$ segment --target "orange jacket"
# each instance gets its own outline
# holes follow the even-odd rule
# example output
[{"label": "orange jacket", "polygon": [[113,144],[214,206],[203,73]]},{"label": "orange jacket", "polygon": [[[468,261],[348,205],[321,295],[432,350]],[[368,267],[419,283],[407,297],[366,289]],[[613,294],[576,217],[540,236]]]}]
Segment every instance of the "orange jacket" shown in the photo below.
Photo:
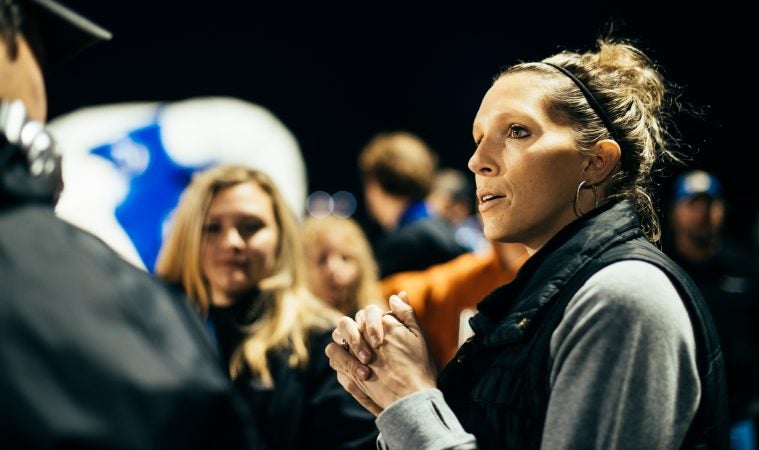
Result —
[{"label": "orange jacket", "polygon": [[421,326],[426,333],[431,352],[441,368],[455,355],[460,343],[460,334],[466,331],[459,326],[463,321],[468,331],[468,322],[462,319],[467,318],[473,313],[477,303],[495,288],[512,280],[519,268],[526,258],[526,254],[515,261],[508,267],[503,267],[494,249],[490,248],[487,252],[473,253],[466,253],[446,262],[432,266],[425,270],[404,272],[391,275],[380,281],[384,299],[402,290],[407,292],[410,303],[415,310]]}]

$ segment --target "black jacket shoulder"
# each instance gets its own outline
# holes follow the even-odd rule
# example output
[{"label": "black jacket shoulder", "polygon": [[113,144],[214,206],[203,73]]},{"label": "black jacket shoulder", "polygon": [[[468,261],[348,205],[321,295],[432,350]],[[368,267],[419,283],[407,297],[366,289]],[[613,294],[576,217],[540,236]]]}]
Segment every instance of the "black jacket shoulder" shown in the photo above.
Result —
[{"label": "black jacket shoulder", "polygon": [[204,327],[184,297],[146,273],[123,260],[100,239],[61,220],[47,204],[0,207],[0,333],[3,343],[0,349],[0,430],[5,448],[106,448],[173,449],[255,448],[253,429],[248,410],[219,366],[216,353]]}]

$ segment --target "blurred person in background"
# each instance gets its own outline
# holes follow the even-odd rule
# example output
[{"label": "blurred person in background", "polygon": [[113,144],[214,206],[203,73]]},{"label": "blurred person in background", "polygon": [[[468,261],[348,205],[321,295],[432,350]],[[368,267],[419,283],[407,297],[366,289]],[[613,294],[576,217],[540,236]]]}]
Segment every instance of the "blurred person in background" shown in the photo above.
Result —
[{"label": "blurred person in background", "polygon": [[486,251],[492,245],[484,236],[482,229],[482,224],[479,216],[474,209],[476,197],[470,176],[459,170],[451,168],[441,168],[435,175],[430,192],[427,197],[427,202],[434,214],[446,219],[454,225],[456,242],[471,251]]},{"label": "blurred person in background", "polygon": [[372,244],[380,272],[380,278],[402,271],[419,270],[451,259],[468,250],[456,241],[454,227],[448,220],[435,216],[426,202],[437,167],[437,157],[419,137],[407,132],[398,131],[376,134],[359,154],[359,167],[362,177],[367,210],[372,217],[381,227],[384,233]]},{"label": "blurred person in background", "polygon": [[362,229],[353,219],[330,215],[322,217],[308,217],[302,225],[302,235],[307,267],[308,283],[313,293],[343,314],[351,316],[370,304],[386,304],[382,299],[378,281],[378,269],[368,240]]},{"label": "blurred person in background", "polygon": [[701,170],[692,170],[677,176],[672,186],[672,198],[669,210],[670,233],[666,235],[664,250],[689,273],[701,291],[714,319],[724,355],[731,427],[731,441],[733,450],[756,450],[755,420],[759,414],[759,286],[753,256],[747,247],[727,239],[724,228],[728,204],[721,183],[714,174]]},{"label": "blurred person in background", "polygon": [[511,281],[528,256],[525,247],[521,244],[491,242],[489,248],[483,251],[465,253],[451,260],[435,265],[423,270],[396,273],[381,280],[382,298],[386,299],[401,291],[405,291],[427,339],[431,353],[440,368],[444,367],[454,356],[457,350],[473,333],[468,321],[476,312],[476,305],[488,294],[499,286]]},{"label": "blurred person in background", "polygon": [[173,213],[182,192],[195,172],[219,164],[238,164],[262,170],[271,176],[282,188],[282,195],[294,211],[303,211],[306,194],[306,170],[297,140],[285,124],[263,106],[234,97],[201,96],[171,101],[120,102],[86,106],[58,116],[48,124],[64,157],[63,174],[66,188],[55,208],[57,216],[98,236],[129,262],[150,272],[154,271],[155,263]]},{"label": "blurred person in background", "polygon": [[182,195],[171,227],[156,264],[156,274],[183,289],[216,337],[225,367],[248,402],[267,448],[286,450],[318,447],[333,449],[374,449],[377,432],[371,417],[337,382],[322,351],[340,314],[319,300],[308,291],[305,265],[298,221],[270,177],[258,170],[239,165],[220,165],[195,175]]},{"label": "blurred person in background", "polygon": [[48,0],[0,0],[0,256],[0,434],[3,448],[36,449],[67,448],[172,449],[258,449],[257,437],[248,409],[221,368],[213,343],[184,296],[126,262],[100,239],[56,217],[54,207],[62,188],[60,158],[51,135],[45,129],[47,102],[43,76],[83,48],[111,37],[110,33],[60,3]]}]

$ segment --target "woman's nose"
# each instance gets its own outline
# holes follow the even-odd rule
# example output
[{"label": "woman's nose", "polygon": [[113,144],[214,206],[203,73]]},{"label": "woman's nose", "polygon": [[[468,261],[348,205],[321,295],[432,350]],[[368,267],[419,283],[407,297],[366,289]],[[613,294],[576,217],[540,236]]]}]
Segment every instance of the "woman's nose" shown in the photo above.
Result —
[{"label": "woman's nose", "polygon": [[488,143],[483,139],[478,145],[468,162],[468,169],[476,175],[491,176],[496,173],[497,166],[490,155],[490,149],[487,147]]},{"label": "woman's nose", "polygon": [[330,255],[327,259],[327,263],[326,265],[329,272],[334,274],[334,273],[339,271],[341,264],[341,259],[339,256],[332,254],[334,255]]},{"label": "woman's nose", "polygon": [[333,279],[338,280],[342,279],[345,271],[345,262],[342,256],[338,255],[331,255],[327,261],[327,270],[329,274]]},{"label": "woman's nose", "polygon": [[244,240],[241,235],[239,231],[236,227],[230,227],[224,231],[223,240],[223,245],[228,248],[241,249],[244,245]]}]

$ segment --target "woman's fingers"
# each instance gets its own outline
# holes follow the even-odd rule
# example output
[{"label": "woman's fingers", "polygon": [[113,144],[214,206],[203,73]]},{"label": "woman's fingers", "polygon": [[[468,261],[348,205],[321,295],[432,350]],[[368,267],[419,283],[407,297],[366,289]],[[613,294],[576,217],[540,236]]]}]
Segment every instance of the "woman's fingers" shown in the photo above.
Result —
[{"label": "woman's fingers", "polygon": [[337,374],[337,380],[345,390],[349,393],[366,409],[376,416],[382,412],[382,408],[377,405],[358,385],[351,376],[338,371]]},{"label": "woman's fingers", "polygon": [[367,380],[371,375],[370,369],[359,361],[352,353],[345,350],[342,345],[331,343],[325,349],[325,353],[329,359],[330,366],[338,372],[343,372],[362,380]]},{"label": "woman's fingers", "polygon": [[390,313],[400,322],[410,329],[415,330],[421,329],[416,318],[415,312],[408,302],[407,294],[403,291],[397,295],[391,295],[389,299]]},{"label": "woman's fingers", "polygon": [[373,353],[371,348],[363,338],[362,331],[354,320],[349,317],[345,316],[339,320],[337,329],[333,333],[332,337],[334,342],[342,347],[347,353],[355,355],[362,363],[367,364],[371,362]]},{"label": "woman's fingers", "polygon": [[360,329],[364,329],[365,317],[365,311],[362,309],[356,313],[355,317],[355,321]]},{"label": "woman's fingers", "polygon": [[385,312],[382,309],[375,305],[369,305],[363,311],[365,312],[364,321],[364,335],[368,341],[375,349],[380,347],[384,339],[384,332],[381,319]]},{"label": "woman's fingers", "polygon": [[330,366],[336,373],[338,381],[345,390],[349,393],[366,409],[376,416],[383,410],[377,405],[362,387],[362,380],[368,379],[370,375],[369,369],[359,363],[353,355],[345,351],[342,346],[334,343],[329,343],[325,349],[325,353],[328,358]]}]

